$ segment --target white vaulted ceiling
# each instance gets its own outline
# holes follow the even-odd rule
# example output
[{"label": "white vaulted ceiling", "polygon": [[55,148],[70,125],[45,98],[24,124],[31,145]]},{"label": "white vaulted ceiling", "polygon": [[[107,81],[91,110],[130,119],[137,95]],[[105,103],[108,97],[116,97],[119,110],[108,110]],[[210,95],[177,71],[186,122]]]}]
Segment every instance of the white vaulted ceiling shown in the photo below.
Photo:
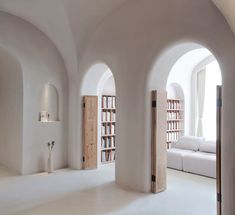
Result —
[{"label": "white vaulted ceiling", "polygon": [[[48,36],[53,42],[59,51],[63,58],[70,77],[73,77],[73,74],[78,71],[78,64],[83,51],[95,31],[102,22],[104,20],[127,1],[132,1],[130,0],[39,0],[0,0],[0,10],[4,11],[22,18],[33,24]],[[214,2],[224,15],[234,31],[235,33],[235,1],[231,0],[213,0]]]},{"label": "white vaulted ceiling", "polygon": [[235,1],[233,0],[212,0],[222,13],[226,19],[234,33],[235,33]]},{"label": "white vaulted ceiling", "polygon": [[112,11],[119,7],[125,0],[59,0],[9,0],[0,0],[0,10],[17,16],[26,20],[34,25],[47,35],[54,43],[64,59],[66,67],[70,76],[73,77],[74,72],[78,71],[78,64],[81,53],[92,34],[105,17],[109,15]]}]

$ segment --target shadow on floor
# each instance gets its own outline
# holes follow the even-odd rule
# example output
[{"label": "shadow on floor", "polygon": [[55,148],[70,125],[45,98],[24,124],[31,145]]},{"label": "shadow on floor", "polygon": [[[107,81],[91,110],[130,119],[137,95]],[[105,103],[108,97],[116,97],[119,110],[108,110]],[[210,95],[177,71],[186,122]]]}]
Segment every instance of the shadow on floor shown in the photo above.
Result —
[{"label": "shadow on floor", "polygon": [[60,199],[53,201],[22,211],[13,214],[16,215],[45,215],[43,214],[58,215],[101,215],[116,211],[121,209],[140,198],[149,195],[149,194],[138,193],[134,192],[126,191],[121,189],[113,182],[111,182],[100,186],[85,190],[72,193],[72,194]]}]

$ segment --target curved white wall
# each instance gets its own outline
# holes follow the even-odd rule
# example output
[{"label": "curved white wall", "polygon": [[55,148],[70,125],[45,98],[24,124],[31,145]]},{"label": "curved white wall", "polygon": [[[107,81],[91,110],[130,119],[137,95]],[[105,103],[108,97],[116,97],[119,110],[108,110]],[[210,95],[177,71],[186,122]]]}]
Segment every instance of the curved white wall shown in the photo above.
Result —
[{"label": "curved white wall", "polygon": [[115,82],[113,75],[112,75],[108,78],[107,79],[103,85],[102,94],[105,95],[116,95]]},{"label": "curved white wall", "polygon": [[179,83],[173,82],[169,84],[167,84],[167,98],[172,99],[177,99],[184,100],[184,93],[182,87]]},{"label": "curved white wall", "polygon": [[[196,45],[199,43],[210,50],[218,60],[222,70],[224,87],[223,92],[224,99],[222,164],[223,168],[223,206],[225,214],[235,214],[235,208],[232,199],[235,199],[235,186],[232,185],[235,178],[232,163],[235,163],[235,159],[232,153],[235,149],[234,142],[234,128],[235,116],[229,115],[229,107],[235,105],[235,101],[232,95],[235,90],[234,81],[234,73],[235,63],[233,59],[235,55],[235,37],[223,17],[210,0],[180,0],[172,1],[168,0],[166,1],[129,1],[106,20],[102,24],[93,37],[83,56],[83,60],[80,63],[80,73],[78,77],[78,85],[80,85],[84,74],[88,66],[98,60],[104,60],[111,69],[115,77],[117,94],[117,111],[118,115],[117,122],[117,140],[119,144],[117,145],[116,178],[117,183],[124,187],[146,192],[150,190],[150,95],[150,91],[154,85],[159,89],[165,89],[168,74],[171,68],[178,58],[187,52],[201,46]],[[148,80],[153,79],[149,75],[154,66],[152,65],[162,63],[155,75],[159,77],[152,86]],[[186,43],[185,42],[195,42],[194,46],[185,47]],[[76,145],[76,142],[71,142],[71,146]],[[81,109],[80,104],[78,104],[77,109]],[[81,95],[81,91],[77,94]],[[79,123],[75,126],[79,127]],[[185,44],[181,46],[178,44]]]},{"label": "curved white wall", "polygon": [[[41,32],[32,25],[17,17],[0,11],[0,45],[4,47],[12,53],[17,59],[20,62],[23,74],[23,89],[24,93],[23,108],[23,144],[22,153],[23,160],[21,173],[24,174],[32,173],[41,171],[45,171],[45,163],[48,155],[46,143],[49,141],[55,140],[55,147],[54,154],[55,168],[59,168],[67,166],[67,104],[68,91],[67,84],[67,77],[63,61],[57,50],[50,40]],[[38,114],[40,110],[40,104],[41,92],[44,86],[44,85],[49,82],[54,85],[57,89],[60,96],[60,110],[61,122],[55,123],[38,123]]]}]

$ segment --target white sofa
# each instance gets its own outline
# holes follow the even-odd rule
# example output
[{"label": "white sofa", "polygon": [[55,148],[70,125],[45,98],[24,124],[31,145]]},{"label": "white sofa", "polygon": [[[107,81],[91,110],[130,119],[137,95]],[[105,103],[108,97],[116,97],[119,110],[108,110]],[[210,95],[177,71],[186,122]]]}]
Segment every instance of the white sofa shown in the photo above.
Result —
[{"label": "white sofa", "polygon": [[215,142],[207,141],[206,142],[204,138],[188,136],[183,136],[176,142],[172,142],[171,148],[167,150],[167,167],[183,171],[215,178],[216,178],[216,146]]}]

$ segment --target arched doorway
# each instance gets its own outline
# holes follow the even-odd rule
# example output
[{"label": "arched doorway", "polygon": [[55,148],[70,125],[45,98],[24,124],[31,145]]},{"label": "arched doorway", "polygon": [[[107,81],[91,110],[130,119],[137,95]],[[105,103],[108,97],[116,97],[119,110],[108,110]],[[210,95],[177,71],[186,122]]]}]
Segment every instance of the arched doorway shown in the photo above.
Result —
[{"label": "arched doorway", "polygon": [[96,128],[97,130],[97,134],[95,134],[97,140],[95,141],[97,145],[96,150],[95,148],[97,154],[93,156],[97,159],[93,168],[97,167],[104,166],[103,164],[111,164],[114,171],[116,141],[115,137],[116,123],[116,93],[115,82],[114,77],[111,71],[107,65],[103,63],[97,63],[92,66],[87,72],[83,80],[82,87],[82,97],[90,96],[94,96],[97,100],[97,120],[97,124]]},{"label": "arched doorway", "polygon": [[[204,171],[199,170],[196,168],[204,168],[206,162],[202,161],[203,165],[200,166],[200,160],[197,160],[198,164],[194,163],[193,159],[197,159],[200,157],[193,154],[187,157],[194,157],[187,160],[193,163],[187,166],[184,162],[187,162],[185,151],[188,149],[182,148],[184,152],[182,153],[178,151],[180,147],[175,147],[180,136],[184,136],[182,139],[186,136],[204,136],[202,135],[196,135],[200,122],[201,118],[206,118],[206,116],[201,116],[204,111],[206,102],[203,101],[206,99],[205,95],[211,92],[205,92],[205,89],[209,87],[211,81],[204,78],[202,83],[199,83],[199,78],[195,79],[195,69],[200,73],[204,72],[204,77],[209,76],[210,72],[209,65],[211,59],[215,60],[215,58],[209,50],[199,44],[193,43],[181,43],[166,50],[158,59],[154,65],[148,81],[148,89],[149,91],[153,90],[168,91],[168,95],[172,101],[173,105],[169,108],[169,112],[173,112],[173,119],[167,119],[167,124],[170,123],[172,125],[170,131],[174,134],[172,144],[174,143],[173,147],[177,148],[177,151],[170,162],[174,165],[170,166],[183,172],[185,166],[192,168],[192,169],[185,168],[185,172],[188,172],[214,178],[216,177],[216,159],[211,159],[212,156],[216,158],[216,148],[215,137],[214,140],[214,145],[212,150],[204,150],[200,147],[198,142],[198,148],[191,151],[194,152],[203,157],[209,155],[209,156],[204,159],[210,162],[213,160],[213,165],[208,165],[213,168],[213,173],[208,173],[208,169]],[[215,212],[216,208],[216,183],[212,181],[212,186],[214,186],[214,191],[210,201],[211,205],[210,210]],[[221,83],[218,81],[214,81],[214,91],[212,92],[214,101],[214,108],[216,111],[216,100],[215,96],[216,90],[216,85]],[[178,125],[181,119],[184,123],[183,127],[179,128]],[[168,152],[165,161],[169,167],[168,161],[169,159]],[[203,143],[207,143],[204,137],[201,137]],[[200,90],[203,91],[203,95],[200,99]],[[214,112],[214,122],[216,117],[215,110]],[[169,176],[169,181],[173,180],[171,176]],[[156,180],[157,180],[156,176],[151,178]],[[200,104],[202,107],[198,105],[199,102],[204,104]],[[175,165],[179,161],[179,166]],[[182,101],[181,105],[177,104]],[[195,82],[197,87],[195,90]],[[180,114],[182,110],[184,114]],[[217,135],[214,132],[214,137]],[[178,119],[178,112],[180,117]],[[176,157],[177,154],[181,156]]]}]

